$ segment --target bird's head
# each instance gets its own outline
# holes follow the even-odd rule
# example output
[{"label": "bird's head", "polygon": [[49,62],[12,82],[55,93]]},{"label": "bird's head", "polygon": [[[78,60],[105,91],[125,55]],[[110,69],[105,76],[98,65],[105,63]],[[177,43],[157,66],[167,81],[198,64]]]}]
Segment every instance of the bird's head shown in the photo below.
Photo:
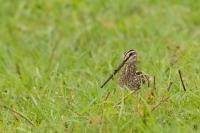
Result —
[{"label": "bird's head", "polygon": [[132,50],[132,49],[124,53],[124,60],[127,60],[126,63],[131,64],[135,64],[137,61],[137,55],[135,51],[136,50]]}]

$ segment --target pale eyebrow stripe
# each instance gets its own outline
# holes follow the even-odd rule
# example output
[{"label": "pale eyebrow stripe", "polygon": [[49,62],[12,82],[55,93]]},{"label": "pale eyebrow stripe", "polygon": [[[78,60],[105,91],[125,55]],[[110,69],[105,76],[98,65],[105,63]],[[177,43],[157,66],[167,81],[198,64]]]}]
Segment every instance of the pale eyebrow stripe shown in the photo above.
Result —
[{"label": "pale eyebrow stripe", "polygon": [[127,53],[134,52],[132,53],[136,54],[135,50],[130,50],[126,52],[125,55],[129,54]]}]

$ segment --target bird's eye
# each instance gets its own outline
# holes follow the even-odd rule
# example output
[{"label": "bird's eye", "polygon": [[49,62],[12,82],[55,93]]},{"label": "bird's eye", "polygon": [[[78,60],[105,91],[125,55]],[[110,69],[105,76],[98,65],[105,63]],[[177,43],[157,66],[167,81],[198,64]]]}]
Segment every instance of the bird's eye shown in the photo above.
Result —
[{"label": "bird's eye", "polygon": [[130,53],[129,56],[133,55],[133,53]]}]

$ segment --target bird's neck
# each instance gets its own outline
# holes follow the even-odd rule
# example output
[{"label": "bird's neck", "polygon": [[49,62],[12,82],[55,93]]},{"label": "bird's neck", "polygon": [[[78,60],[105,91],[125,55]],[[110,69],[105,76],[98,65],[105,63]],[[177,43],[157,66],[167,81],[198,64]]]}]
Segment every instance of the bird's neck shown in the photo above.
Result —
[{"label": "bird's neck", "polygon": [[122,70],[122,73],[126,75],[126,74],[135,73],[136,69],[136,65],[132,63],[129,63],[125,64]]}]

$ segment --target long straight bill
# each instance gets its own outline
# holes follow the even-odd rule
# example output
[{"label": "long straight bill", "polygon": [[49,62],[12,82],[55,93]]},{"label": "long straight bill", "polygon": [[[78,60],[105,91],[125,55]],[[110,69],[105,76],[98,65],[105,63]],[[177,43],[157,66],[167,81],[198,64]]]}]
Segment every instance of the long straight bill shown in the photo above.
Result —
[{"label": "long straight bill", "polygon": [[114,71],[102,85],[100,88],[102,88],[115,76],[119,70],[123,67],[126,62],[130,57],[131,56],[128,57],[124,60],[123,61],[117,68],[117,69],[114,70]]}]

